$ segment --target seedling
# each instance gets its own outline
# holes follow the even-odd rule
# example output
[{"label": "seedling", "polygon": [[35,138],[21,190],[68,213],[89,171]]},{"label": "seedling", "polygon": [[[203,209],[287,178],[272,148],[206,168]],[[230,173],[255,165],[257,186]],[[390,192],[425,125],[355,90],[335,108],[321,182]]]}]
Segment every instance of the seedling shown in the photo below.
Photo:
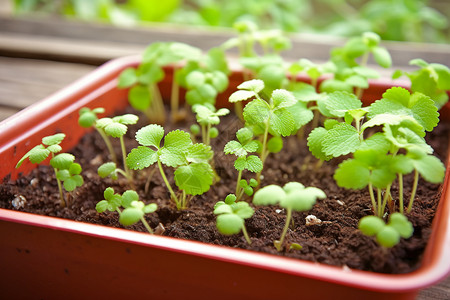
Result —
[{"label": "seedling", "polygon": [[119,138],[121,146],[122,156],[124,168],[125,176],[132,185],[132,176],[126,164],[126,152],[124,140],[123,136],[125,135],[128,129],[127,125],[137,124],[138,119],[137,115],[130,114],[125,114],[125,115],[113,117],[114,118],[104,118],[100,119],[96,122],[96,126],[104,131],[107,135],[115,138]]},{"label": "seedling", "polygon": [[83,184],[83,178],[80,174],[82,170],[81,166],[77,163],[74,163],[75,158],[72,154],[64,153],[58,153],[63,150],[59,144],[64,140],[66,134],[60,133],[54,135],[45,137],[42,140],[42,144],[36,146],[26,153],[19,161],[16,166],[16,168],[20,167],[23,162],[28,158],[31,163],[39,164],[45,160],[51,155],[50,165],[53,167],[59,191],[61,202],[61,206],[64,207],[68,205],[67,201],[64,198],[61,181],[66,191],[70,192]]},{"label": "seedling", "polygon": [[[135,191],[131,190],[125,191],[122,195],[114,193],[114,189],[110,187],[104,190],[104,200],[99,201],[96,206],[97,213],[101,213],[107,210],[110,211],[115,211],[119,213],[119,222],[125,226],[129,226],[141,221],[149,233],[153,235],[153,231],[150,226],[147,222],[144,217],[145,214],[154,212],[157,208],[157,204],[153,203],[147,205],[143,202],[139,200],[139,195]],[[122,212],[119,207],[123,207],[124,209]]]},{"label": "seedling", "polygon": [[216,224],[219,231],[223,234],[227,235],[231,235],[236,234],[242,231],[246,240],[248,244],[251,244],[251,240],[246,229],[245,224],[245,220],[253,216],[254,212],[253,208],[250,207],[248,203],[243,201],[237,202],[237,197],[233,194],[229,194],[225,199],[225,201],[219,201],[215,204],[214,209],[214,214],[217,215],[217,222]]},{"label": "seedling", "polygon": [[92,127],[96,129],[104,141],[106,145],[111,156],[112,161],[117,164],[117,159],[116,154],[108,137],[103,129],[96,126],[96,123],[98,119],[97,115],[105,112],[104,108],[100,107],[92,109],[92,110],[86,107],[84,107],[79,110],[79,117],[78,121],[79,125],[84,128],[88,128]]},{"label": "seedling", "polygon": [[[162,177],[178,210],[186,208],[191,197],[187,198],[187,195],[193,196],[201,194],[208,191],[213,181],[213,170],[209,163],[208,163],[212,156],[211,147],[201,143],[193,144],[191,139],[189,133],[179,130],[170,131],[165,137],[164,136],[164,128],[156,124],[152,124],[139,129],[136,134],[136,139],[141,146],[139,146],[131,151],[126,159],[127,164],[131,169],[138,170],[145,168],[157,163]],[[183,193],[179,198],[173,190],[166,176],[162,165],[169,167],[175,168],[174,177],[175,183]],[[163,138],[164,137],[164,141],[163,146],[160,145]]]},{"label": "seedling", "polygon": [[235,194],[238,200],[242,197],[243,192],[245,192],[246,187],[248,193],[250,188],[258,186],[258,182],[255,183],[251,182],[252,186],[248,186],[246,181],[244,180],[245,184],[241,183],[242,174],[244,170],[256,173],[260,173],[263,168],[263,164],[261,160],[258,156],[254,155],[248,155],[249,153],[256,152],[259,146],[257,141],[253,140],[253,134],[251,130],[247,128],[242,128],[237,131],[236,136],[238,141],[233,140],[227,143],[224,148],[224,154],[233,154],[237,156],[237,158],[234,164],[235,168],[239,171],[236,185],[236,189]]},{"label": "seedling", "polygon": [[283,246],[284,240],[291,222],[292,214],[293,211],[307,211],[311,209],[316,202],[316,199],[323,199],[327,197],[322,190],[315,187],[309,187],[305,188],[303,184],[296,182],[289,182],[282,188],[276,185],[270,185],[262,188],[256,192],[253,199],[253,203],[256,205],[277,205],[277,204],[286,209],[287,215],[285,225],[281,235],[280,240],[274,241],[274,245],[277,250],[281,251]]},{"label": "seedling", "polygon": [[410,65],[418,66],[421,69],[410,72],[406,72],[399,70],[395,71],[392,77],[395,79],[405,74],[410,79],[411,85],[411,91],[423,93],[432,99],[437,107],[439,109],[447,103],[449,99],[447,92],[450,90],[450,69],[445,65],[434,63],[428,63],[421,59],[414,59],[410,61]]},{"label": "seedling", "polygon": [[412,225],[405,216],[400,213],[394,213],[390,215],[388,224],[385,224],[382,218],[374,216],[366,216],[361,219],[358,226],[362,233],[368,236],[375,236],[378,243],[382,246],[386,248],[391,248],[400,242],[400,238],[404,238],[406,239],[411,237],[413,233],[414,229]]},{"label": "seedling", "polygon": [[222,108],[216,111],[216,109],[212,106],[199,104],[195,104],[192,108],[196,115],[197,122],[199,123],[201,128],[202,142],[209,146],[211,137],[215,135],[215,130],[211,131],[213,125],[218,125],[220,122],[220,117],[229,114],[229,110],[225,108]]}]

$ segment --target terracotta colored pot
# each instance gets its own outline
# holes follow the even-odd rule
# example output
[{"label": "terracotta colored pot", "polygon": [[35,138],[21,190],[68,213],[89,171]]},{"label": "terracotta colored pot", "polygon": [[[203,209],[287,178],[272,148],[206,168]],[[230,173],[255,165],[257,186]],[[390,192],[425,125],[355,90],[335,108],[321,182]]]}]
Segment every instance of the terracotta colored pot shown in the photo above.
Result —
[{"label": "terracotta colored pot", "polygon": [[[412,273],[401,275],[388,275],[347,269],[248,251],[159,236],[125,230],[8,210],[0,209],[0,294],[2,299],[95,299],[119,298],[162,299],[280,299],[293,298],[318,299],[413,299],[419,290],[434,284],[446,276],[450,270],[450,195],[447,172],[442,194],[429,243],[424,254],[422,266]],[[70,128],[71,137],[64,140],[63,148],[68,149],[76,144],[78,139],[86,132],[77,123],[79,108],[86,106],[93,107],[103,106],[110,115],[127,106],[126,91],[116,89],[117,75],[125,68],[138,64],[138,57],[128,57],[110,62],[59,92],[0,123],[0,178],[16,179],[19,172],[28,172],[36,166],[25,162],[18,172],[14,167],[19,158],[43,137]],[[365,95],[371,99],[380,98],[380,93],[391,85],[374,83]],[[160,88],[165,95],[170,92],[171,73],[169,72]],[[231,76],[231,92],[242,80],[240,74],[236,73]]]}]

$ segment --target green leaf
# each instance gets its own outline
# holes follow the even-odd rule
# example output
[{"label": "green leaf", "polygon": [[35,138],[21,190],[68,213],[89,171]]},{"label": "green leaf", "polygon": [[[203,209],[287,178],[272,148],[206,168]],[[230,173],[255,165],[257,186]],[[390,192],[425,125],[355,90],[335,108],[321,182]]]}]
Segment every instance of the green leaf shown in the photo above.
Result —
[{"label": "green leaf", "polygon": [[125,226],[129,226],[134,224],[140,221],[140,219],[144,216],[144,212],[140,209],[138,208],[131,207],[124,209],[120,215],[119,220],[120,223]]},{"label": "green leaf", "polygon": [[[216,203],[214,207],[214,214],[218,215],[221,214],[231,214],[233,213],[233,209],[232,209],[231,205],[228,204],[223,201],[220,201]],[[231,202],[230,204],[232,204]]]},{"label": "green leaf", "polygon": [[137,85],[130,88],[128,96],[130,105],[135,109],[140,111],[144,111],[149,108],[152,101],[152,98],[149,90],[148,87],[141,85]]},{"label": "green leaf", "polygon": [[59,133],[54,135],[45,137],[42,139],[42,143],[47,146],[56,145],[62,142],[66,135],[62,133]]},{"label": "green leaf", "polygon": [[168,166],[172,167],[176,167],[182,165],[186,163],[185,153],[184,153],[189,146],[193,144],[189,133],[181,130],[174,130],[167,134],[164,140],[164,147],[159,151],[160,155],[161,162]]},{"label": "green leaf", "polygon": [[420,159],[416,159],[413,161],[415,169],[419,172],[422,177],[429,182],[434,183],[441,183],[445,175],[445,167],[441,161],[436,157],[431,155],[427,155]]},{"label": "green leaf", "polygon": [[281,151],[283,147],[283,139],[280,137],[271,137],[267,143],[267,148],[269,152],[273,153],[277,153]]},{"label": "green leaf", "polygon": [[97,203],[95,208],[98,213],[102,213],[102,212],[106,211],[109,205],[108,201],[104,200],[102,200]]},{"label": "green leaf", "polygon": [[183,190],[190,195],[197,195],[202,194],[208,191],[213,181],[213,171],[211,167],[208,163],[193,163],[186,166],[181,166],[176,169],[174,173],[175,182],[178,187]]},{"label": "green leaf", "polygon": [[191,72],[186,76],[186,84],[189,89],[197,88],[198,87],[204,84],[206,79],[204,74],[202,72],[195,70]]},{"label": "green leaf", "polygon": [[109,187],[105,189],[103,195],[104,193],[104,198],[109,201],[110,200],[114,197],[115,193],[114,195],[114,189],[110,187]]},{"label": "green leaf", "polygon": [[234,214],[222,214],[217,217],[217,227],[220,233],[227,235],[231,235],[239,233],[244,225],[244,220],[238,216]]},{"label": "green leaf", "polygon": [[252,140],[253,136],[253,132],[249,129],[245,127],[243,127],[236,132],[236,136],[239,141],[242,145],[249,143]]},{"label": "green leaf", "polygon": [[131,203],[134,201],[139,201],[139,196],[136,191],[130,190],[126,190],[122,195],[122,201],[121,205],[125,208],[131,207]]},{"label": "green leaf", "polygon": [[270,119],[270,133],[275,132],[276,134],[277,135],[288,136],[295,132],[295,123],[294,118],[290,112],[285,108],[281,108],[274,111],[273,112]]},{"label": "green leaf", "polygon": [[136,132],[136,139],[139,143],[140,144],[144,146],[154,146],[159,150],[161,141],[164,135],[164,129],[161,125],[152,124],[144,127],[143,127]]},{"label": "green leaf", "polygon": [[146,213],[151,213],[156,211],[158,207],[157,208],[157,204],[153,203],[147,205],[143,208],[143,212]]},{"label": "green leaf", "polygon": [[197,143],[192,145],[187,149],[186,160],[190,163],[198,163],[205,162],[207,163],[213,156],[213,152],[211,149],[211,147],[206,145],[202,143]]},{"label": "green leaf", "polygon": [[385,226],[376,236],[377,242],[384,247],[389,248],[390,248],[396,245],[400,240],[400,234],[393,228],[389,226]]},{"label": "green leaf", "polygon": [[346,123],[342,123],[337,125],[328,131],[325,138],[323,142],[322,141],[323,150],[326,156],[332,155],[330,156],[336,157],[350,153],[354,152],[360,145],[359,135],[357,131],[354,127]]},{"label": "green leaf", "polygon": [[323,149],[323,145],[322,144],[325,139],[328,132],[329,131],[322,127],[317,127],[311,131],[307,139],[308,143],[307,144],[311,153],[318,159],[327,161],[334,157],[331,155],[326,155]]},{"label": "green leaf", "polygon": [[290,113],[292,116],[294,120],[294,130],[295,131],[290,134],[295,134],[300,128],[308,123],[312,120],[314,116],[313,112],[309,109],[307,108],[307,104],[299,101],[297,103],[291,106],[286,108]]},{"label": "green leaf", "polygon": [[297,100],[292,93],[286,90],[282,89],[277,89],[272,92],[272,94],[271,98],[273,105],[274,108],[283,108],[291,106],[297,103]]},{"label": "green leaf", "polygon": [[240,201],[242,202],[238,202],[232,205],[233,209],[233,212],[241,218],[243,219],[247,219],[253,216],[254,212],[254,209],[250,207],[248,203],[246,202]]},{"label": "green leaf", "polygon": [[50,161],[51,166],[59,170],[65,169],[69,169],[71,165],[75,159],[75,156],[71,154],[67,153],[61,153],[52,158]]},{"label": "green leaf", "polygon": [[262,188],[257,191],[254,195],[253,200],[253,204],[258,205],[275,205],[277,204],[286,197],[286,192],[280,186],[274,185],[269,185],[267,186]]},{"label": "green leaf", "polygon": [[265,125],[268,120],[269,120],[270,112],[268,104],[263,100],[259,99],[255,99],[249,103],[244,107],[243,114],[244,119],[247,127],[250,127],[252,131],[256,134],[260,134],[264,133]]},{"label": "green leaf", "polygon": [[335,172],[334,177],[338,186],[350,189],[361,189],[367,186],[370,180],[370,172],[366,165],[361,162],[354,159],[348,159],[343,162],[339,164],[338,168]]},{"label": "green leaf", "polygon": [[379,65],[384,68],[390,68],[392,64],[392,59],[389,53],[386,48],[377,46],[372,49],[372,52],[374,59],[377,63]]},{"label": "green leaf", "polygon": [[198,87],[194,89],[190,90],[186,93],[186,100],[189,105],[193,106],[196,104],[215,103],[216,95],[217,97],[217,92],[213,86],[209,84],[205,84],[203,85]]},{"label": "green leaf", "polygon": [[51,145],[47,147],[47,150],[51,152],[51,153],[55,153],[55,154],[61,151],[62,151],[62,147],[59,145]]},{"label": "green leaf", "polygon": [[245,90],[254,92],[254,94],[257,94],[264,89],[264,81],[259,79],[251,79],[253,80],[246,81],[240,84],[237,88],[241,90]]},{"label": "green leaf", "polygon": [[62,169],[64,170],[59,170],[56,174],[56,178],[62,181],[67,180],[71,176],[69,171],[66,169]]},{"label": "green leaf", "polygon": [[246,169],[250,171],[251,172],[257,173],[262,171],[263,167],[263,164],[261,160],[258,156],[252,155],[251,155],[246,158],[246,162],[247,164]]},{"label": "green leaf", "polygon": [[106,133],[107,134],[112,137],[117,138],[124,136],[128,129],[126,125],[119,123],[113,122],[106,126],[104,129]]},{"label": "green leaf", "polygon": [[337,117],[344,117],[347,110],[358,109],[362,107],[362,102],[353,94],[346,92],[339,91],[328,94],[326,102],[326,106],[331,114]]},{"label": "green leaf", "polygon": [[365,235],[370,236],[374,236],[383,229],[386,225],[384,221],[380,218],[376,216],[366,216],[360,219],[358,227],[361,232]]},{"label": "green leaf", "polygon": [[136,76],[136,71],[135,69],[130,67],[123,70],[119,76],[118,83],[118,87],[121,88],[126,88],[131,86],[137,83],[138,79],[137,74]]},{"label": "green leaf", "polygon": [[138,147],[131,150],[126,159],[126,163],[129,168],[135,170],[141,170],[144,168],[148,167],[153,164],[158,160],[158,156],[157,152],[147,147],[143,146],[138,146]]},{"label": "green leaf", "polygon": [[392,227],[399,233],[401,237],[405,238],[409,238],[413,235],[414,229],[411,222],[408,221],[407,217],[400,213],[397,212],[390,215],[388,225]]},{"label": "green leaf", "polygon": [[[98,168],[97,172],[101,178],[105,178],[109,176],[115,177],[116,165],[114,162],[108,162],[103,164]],[[114,177],[113,179],[115,179]]]},{"label": "green leaf", "polygon": [[81,173],[82,169],[81,165],[77,163],[72,163],[70,167],[69,166],[69,171],[71,175],[79,175]]},{"label": "green leaf", "polygon": [[115,122],[126,125],[129,125],[136,124],[139,118],[136,115],[132,114],[125,114],[123,115],[114,117],[112,120]]},{"label": "green leaf", "polygon": [[288,193],[287,193],[286,197],[280,200],[280,205],[281,207],[291,209],[295,211],[306,211],[311,210],[316,201],[316,198],[305,193],[305,191],[301,190],[295,190]]},{"label": "green leaf", "polygon": [[251,98],[255,96],[255,93],[252,91],[243,90],[239,90],[235,92],[229,97],[229,102],[233,103],[241,101],[244,101]]},{"label": "green leaf", "polygon": [[224,92],[228,86],[229,85],[229,81],[228,76],[224,73],[220,71],[213,71],[211,74],[212,77],[211,77],[210,81],[214,88],[219,92]]},{"label": "green leaf", "polygon": [[74,179],[70,177],[65,180],[64,179],[63,185],[65,189],[65,190],[70,192],[76,189],[77,185],[77,181]]}]

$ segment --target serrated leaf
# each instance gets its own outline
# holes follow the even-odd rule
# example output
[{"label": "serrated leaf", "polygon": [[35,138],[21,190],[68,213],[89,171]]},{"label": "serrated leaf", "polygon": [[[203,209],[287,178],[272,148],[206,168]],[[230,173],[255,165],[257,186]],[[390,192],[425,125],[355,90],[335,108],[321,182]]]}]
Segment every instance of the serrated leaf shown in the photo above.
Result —
[{"label": "serrated leaf", "polygon": [[241,90],[245,90],[255,92],[253,93],[257,94],[264,89],[264,81],[259,79],[251,79],[253,80],[246,81],[240,84],[237,88]]},{"label": "serrated leaf", "polygon": [[64,139],[66,135],[62,133],[59,133],[54,135],[45,137],[42,139],[42,143],[45,145],[49,146],[54,145],[61,143],[63,139]]},{"label": "serrated leaf", "polygon": [[381,153],[386,153],[390,150],[391,144],[387,139],[385,135],[379,132],[378,132],[363,141],[358,149],[359,150],[369,150],[371,149]]},{"label": "serrated leaf", "polygon": [[295,129],[295,123],[294,118],[290,112],[285,108],[281,108],[274,111],[273,112],[270,119],[270,131],[271,133],[275,132],[277,134],[273,134],[276,135],[288,136],[294,133]]},{"label": "serrated leaf", "polygon": [[323,148],[322,144],[325,139],[328,132],[325,128],[321,127],[317,127],[311,131],[307,139],[308,143],[307,144],[311,153],[318,159],[327,161],[334,157],[331,155],[326,155],[323,149]]},{"label": "serrated leaf", "polygon": [[239,171],[242,171],[246,169],[247,165],[246,157],[244,156],[239,156],[236,160],[234,164],[235,169]]},{"label": "serrated leaf", "polygon": [[149,166],[153,164],[158,160],[158,156],[157,152],[147,147],[143,146],[138,146],[138,147],[131,150],[126,159],[127,166],[131,169],[136,170],[140,170]]},{"label": "serrated leaf", "polygon": [[222,234],[229,235],[236,234],[240,232],[244,224],[244,220],[238,216],[234,214],[222,214],[217,217],[217,222],[216,224],[218,229]]},{"label": "serrated leaf", "polygon": [[345,123],[340,123],[342,124],[337,125],[328,131],[324,140],[322,143],[324,153],[327,156],[332,155],[330,156],[336,157],[350,153],[354,152],[360,145],[359,134],[356,129],[352,126]]},{"label": "serrated leaf", "polygon": [[246,162],[247,164],[246,169],[252,172],[256,173],[261,172],[263,168],[263,164],[261,160],[258,156],[252,155],[251,155],[246,158]]},{"label": "serrated leaf", "polygon": [[182,165],[186,163],[185,153],[184,153],[189,146],[193,144],[189,133],[181,130],[175,130],[168,133],[164,139],[164,146],[159,152],[161,162],[168,166],[172,167],[176,167]]},{"label": "serrated leaf", "polygon": [[327,95],[327,99],[325,104],[329,112],[333,115],[337,117],[344,117],[347,110],[358,109],[362,107],[362,102],[353,94],[347,92],[337,91],[339,92],[334,92]]},{"label": "serrated leaf", "polygon": [[269,120],[270,112],[268,104],[263,100],[255,99],[249,103],[244,107],[243,114],[244,119],[246,123],[246,126],[251,127],[252,131],[256,134],[263,134],[265,127],[265,123]]},{"label": "serrated leaf", "polygon": [[120,223],[125,226],[129,226],[134,224],[138,222],[144,216],[144,212],[140,209],[132,207],[131,207],[124,209],[120,215],[119,220]]},{"label": "serrated leaf", "polygon": [[51,152],[56,154],[57,153],[61,151],[62,151],[62,147],[60,145],[54,144],[56,145],[51,145],[47,147],[47,151],[48,150]]},{"label": "serrated leaf", "polygon": [[154,146],[159,150],[161,141],[164,135],[164,129],[161,125],[152,124],[144,127],[140,129],[136,132],[136,139],[139,143],[140,144],[144,146]]},{"label": "serrated leaf", "polygon": [[239,90],[230,95],[229,100],[229,102],[233,103],[247,100],[255,96],[255,93],[252,91],[243,90]]},{"label": "serrated leaf", "polygon": [[297,103],[297,100],[292,93],[286,90],[282,89],[277,89],[272,92],[271,98],[273,105],[274,108],[283,108],[291,106]]},{"label": "serrated leaf", "polygon": [[176,185],[190,195],[197,195],[202,194],[208,191],[213,181],[213,171],[211,167],[208,163],[193,163],[186,166],[181,166],[176,169],[174,173],[174,177]]},{"label": "serrated leaf", "polygon": [[187,149],[186,160],[191,163],[195,163],[208,162],[213,156],[213,152],[211,149],[211,147],[206,145],[202,143],[197,143],[192,145]]},{"label": "serrated leaf", "polygon": [[61,153],[52,158],[50,161],[51,166],[59,170],[65,169],[69,169],[71,165],[75,159],[75,156],[71,154],[67,153]]},{"label": "serrated leaf", "polygon": [[[49,156],[50,152],[47,148],[46,150],[43,145],[39,145],[30,150],[27,154],[30,161],[30,162],[39,164],[40,163],[46,159]],[[22,161],[21,159],[21,161],[20,164]]]},{"label": "serrated leaf", "polygon": [[297,103],[291,106],[286,108],[290,113],[292,116],[294,120],[294,129],[292,133],[290,134],[295,134],[300,128],[308,123],[312,120],[314,116],[313,112],[309,109],[307,108],[307,104],[299,101]]}]

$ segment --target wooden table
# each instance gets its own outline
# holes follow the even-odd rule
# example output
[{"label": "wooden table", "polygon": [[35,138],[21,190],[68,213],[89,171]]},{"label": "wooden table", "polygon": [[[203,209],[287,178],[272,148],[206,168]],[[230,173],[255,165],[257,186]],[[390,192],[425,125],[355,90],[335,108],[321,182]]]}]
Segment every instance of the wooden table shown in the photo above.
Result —
[{"label": "wooden table", "polygon": [[[42,99],[93,70],[98,65],[116,57],[141,53],[147,44],[154,41],[176,41],[185,42],[206,49],[219,44],[233,35],[229,32],[203,32],[199,35],[198,29],[187,29],[182,35],[177,28],[130,29],[113,29],[108,26],[100,25],[95,26],[83,24],[41,20],[17,20],[7,17],[0,17],[0,121],[20,110]],[[418,44],[408,44],[409,52],[404,53],[398,43],[387,44],[393,53],[394,59],[398,67],[405,67],[409,59],[421,57],[430,62],[440,62],[446,64],[450,61],[450,45],[438,45],[431,48]],[[288,52],[288,58],[303,57],[319,60],[325,60],[328,55],[330,48],[342,42],[339,38],[327,43],[316,37],[307,37],[303,36],[294,38],[294,49]],[[421,292],[417,299],[450,299],[450,276],[447,279],[436,285]]]}]

